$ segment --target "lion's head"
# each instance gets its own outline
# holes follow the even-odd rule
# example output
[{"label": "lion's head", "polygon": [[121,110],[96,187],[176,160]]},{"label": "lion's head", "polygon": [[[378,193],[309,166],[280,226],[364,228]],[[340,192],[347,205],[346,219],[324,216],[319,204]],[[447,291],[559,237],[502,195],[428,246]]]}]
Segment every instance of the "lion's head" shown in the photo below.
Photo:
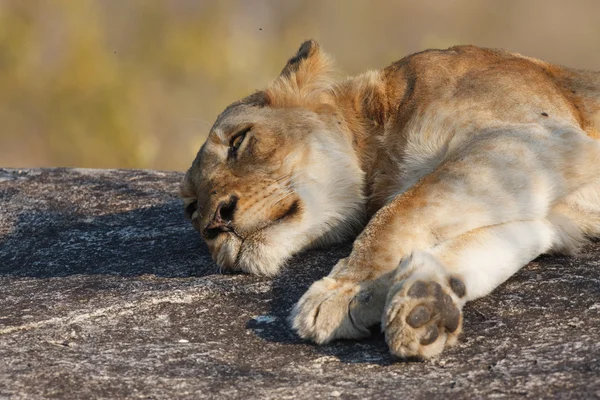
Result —
[{"label": "lion's head", "polygon": [[363,193],[364,175],[354,148],[355,143],[337,103],[329,60],[313,40],[303,43],[296,55],[290,59],[278,78],[267,88],[231,105],[218,117],[207,138],[185,176],[181,189],[186,215],[205,240],[217,264],[227,270],[239,270],[262,275],[274,275],[291,255],[314,244],[333,243],[356,234],[364,219],[365,200]]}]

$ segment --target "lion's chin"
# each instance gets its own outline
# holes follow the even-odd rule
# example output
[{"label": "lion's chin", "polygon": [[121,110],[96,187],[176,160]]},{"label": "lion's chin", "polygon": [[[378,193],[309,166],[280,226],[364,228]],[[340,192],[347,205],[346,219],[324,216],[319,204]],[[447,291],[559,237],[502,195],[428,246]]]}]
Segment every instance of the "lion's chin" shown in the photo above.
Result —
[{"label": "lion's chin", "polygon": [[285,263],[292,255],[294,251],[293,246],[286,245],[278,240],[281,236],[274,234],[277,232],[269,232],[270,234],[265,230],[251,235],[242,239],[237,235],[230,233],[222,234],[213,240],[207,242],[211,251],[213,259],[223,271],[240,271],[261,276],[273,276],[277,274]]},{"label": "lion's chin", "polygon": [[213,259],[218,265],[223,270],[233,271],[240,270],[237,260],[242,247],[243,242],[239,236],[229,233],[222,233],[214,239],[207,242],[209,248]]}]

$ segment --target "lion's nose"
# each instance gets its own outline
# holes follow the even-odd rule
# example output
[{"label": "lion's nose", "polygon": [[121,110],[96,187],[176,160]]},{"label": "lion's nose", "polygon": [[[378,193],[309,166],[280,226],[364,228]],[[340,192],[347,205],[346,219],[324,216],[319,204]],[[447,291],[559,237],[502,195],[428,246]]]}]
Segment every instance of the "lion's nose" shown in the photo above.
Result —
[{"label": "lion's nose", "polygon": [[203,236],[209,239],[216,237],[219,233],[224,232],[231,231],[233,219],[237,204],[238,198],[232,195],[228,200],[224,200],[219,203],[215,211],[212,219],[203,230]]}]

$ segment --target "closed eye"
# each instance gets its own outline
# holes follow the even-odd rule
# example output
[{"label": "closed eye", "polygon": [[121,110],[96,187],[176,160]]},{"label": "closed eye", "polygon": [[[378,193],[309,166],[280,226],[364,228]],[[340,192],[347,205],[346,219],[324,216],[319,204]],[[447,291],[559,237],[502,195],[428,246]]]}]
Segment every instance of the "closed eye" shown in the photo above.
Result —
[{"label": "closed eye", "polygon": [[252,127],[250,126],[235,134],[231,139],[229,145],[229,156],[231,157],[235,157],[246,136],[246,134],[250,131]]}]

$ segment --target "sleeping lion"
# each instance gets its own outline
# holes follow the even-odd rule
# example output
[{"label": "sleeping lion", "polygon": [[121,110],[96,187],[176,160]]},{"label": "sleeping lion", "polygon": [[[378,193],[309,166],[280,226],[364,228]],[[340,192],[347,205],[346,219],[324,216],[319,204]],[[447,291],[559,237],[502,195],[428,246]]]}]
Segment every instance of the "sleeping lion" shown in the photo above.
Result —
[{"label": "sleeping lion", "polygon": [[342,80],[333,73],[331,61],[315,41],[306,41],[269,87],[230,105],[218,117],[180,187],[186,214],[205,240],[217,264],[224,269],[274,276],[292,255],[310,247],[328,245],[355,238],[351,254],[338,262],[328,276],[314,283],[293,308],[291,323],[300,336],[321,344],[342,338],[361,338],[370,334],[370,327],[380,323],[391,352],[396,356],[430,358],[455,342],[462,329],[462,308],[466,302],[486,295],[533,259],[545,252],[573,252],[600,231],[600,73],[569,69],[506,51],[464,46],[415,53],[385,68]]}]

